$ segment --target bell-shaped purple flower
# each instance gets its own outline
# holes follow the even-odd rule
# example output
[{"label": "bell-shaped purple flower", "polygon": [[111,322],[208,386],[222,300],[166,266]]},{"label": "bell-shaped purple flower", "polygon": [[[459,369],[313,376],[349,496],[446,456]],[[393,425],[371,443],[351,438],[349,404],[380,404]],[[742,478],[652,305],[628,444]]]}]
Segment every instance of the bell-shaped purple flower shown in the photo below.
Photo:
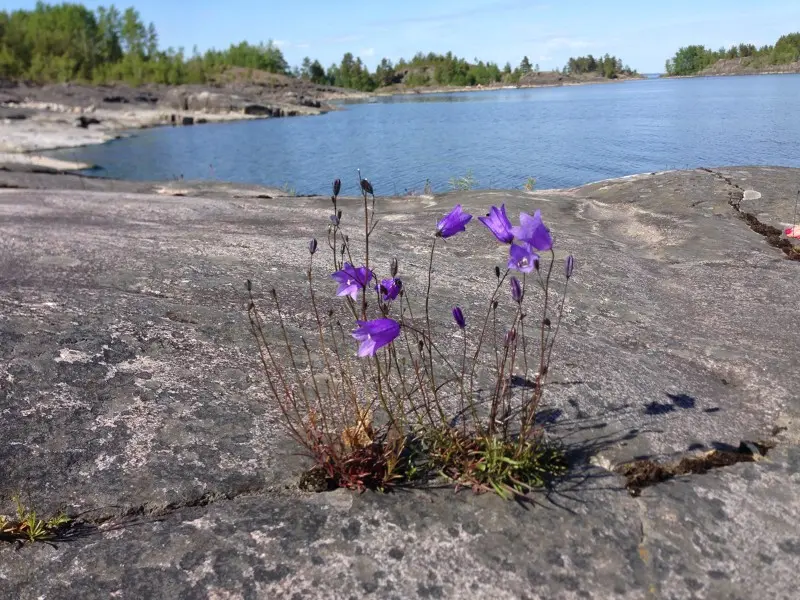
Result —
[{"label": "bell-shaped purple flower", "polygon": [[358,326],[351,334],[360,344],[358,352],[358,357],[374,356],[378,349],[389,344],[400,335],[400,324],[393,320],[385,318],[368,321],[357,321]]},{"label": "bell-shaped purple flower", "polygon": [[509,253],[508,268],[525,273],[529,273],[538,267],[539,258],[537,254],[533,253],[528,246],[520,246],[516,244],[511,244],[509,248]]},{"label": "bell-shaped purple flower", "polygon": [[523,296],[523,292],[522,287],[518,279],[512,276],[510,280],[511,293],[513,301],[517,303],[521,303]]},{"label": "bell-shaped purple flower", "polygon": [[464,329],[466,325],[465,318],[462,311],[460,307],[453,307],[452,314],[454,319],[459,328]]},{"label": "bell-shaped purple flower", "polygon": [[436,235],[443,238],[447,238],[465,230],[467,223],[472,219],[472,215],[463,212],[462,207],[459,203],[453,210],[440,220],[437,225],[438,230]]},{"label": "bell-shaped purple flower", "polygon": [[315,253],[317,249],[317,240],[313,237],[309,242],[308,247],[311,255],[315,254]]},{"label": "bell-shaped purple flower", "polygon": [[530,245],[532,249],[543,251],[550,250],[553,245],[552,238],[548,229],[543,223],[540,212],[538,209],[532,217],[524,212],[520,214],[520,226],[511,227],[511,230],[515,238],[519,241]]},{"label": "bell-shaped purple flower", "polygon": [[492,206],[489,213],[484,217],[479,217],[479,219],[493,234],[501,243],[512,243],[514,236],[511,230],[512,226],[510,221],[507,216],[504,203],[499,210],[496,206]]},{"label": "bell-shaped purple flower", "polygon": [[570,254],[565,260],[565,275],[566,279],[570,279],[573,273],[574,267],[574,257]]},{"label": "bell-shaped purple flower", "polygon": [[387,279],[383,279],[376,287],[376,290],[380,293],[381,297],[384,302],[388,302],[396,299],[402,290],[402,281],[398,278],[391,278]]},{"label": "bell-shaped purple flower", "polygon": [[342,269],[332,274],[331,277],[340,284],[336,296],[343,296],[348,295],[356,301],[358,292],[369,284],[373,277],[373,273],[366,267],[354,267],[348,263],[345,263]]}]

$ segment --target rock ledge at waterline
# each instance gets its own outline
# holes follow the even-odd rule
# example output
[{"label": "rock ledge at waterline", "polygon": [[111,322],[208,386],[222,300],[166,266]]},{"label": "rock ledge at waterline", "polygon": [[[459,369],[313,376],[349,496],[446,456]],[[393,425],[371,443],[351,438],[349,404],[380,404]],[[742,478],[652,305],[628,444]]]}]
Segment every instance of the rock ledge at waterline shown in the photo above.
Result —
[{"label": "rock ledge at waterline", "polygon": [[[268,404],[247,324],[243,281],[250,277],[260,295],[273,284],[289,297],[301,291],[307,238],[324,236],[330,204],[327,198],[281,198],[278,191],[227,184],[144,184],[29,173],[0,172],[0,200],[0,512],[10,512],[17,491],[43,514],[62,508],[84,521],[75,540],[52,545],[0,546],[0,596],[11,598],[648,598],[791,598],[800,585],[800,424],[800,310],[800,265],[750,227],[730,203],[762,223],[780,228],[791,219],[800,173],[798,169],[739,167],[642,175],[566,190],[457,192],[428,198],[378,198],[382,219],[373,256],[382,265],[396,252],[408,286],[425,273],[429,238],[437,218],[458,201],[476,216],[504,201],[510,214],[540,208],[562,251],[575,254],[577,267],[546,401],[556,419],[554,429],[574,451],[572,476],[528,507],[452,489],[359,495],[342,491],[314,495],[295,488],[303,463],[278,426],[276,409]],[[439,289],[434,312],[443,316],[456,301],[468,314],[482,307],[480,294],[504,252],[475,220],[467,232],[448,242],[436,264]],[[738,448],[742,441],[767,442],[773,446],[760,460],[675,478],[630,496],[614,466],[645,456],[666,461],[716,448]],[[344,200],[346,218],[356,220],[357,200]]]}]

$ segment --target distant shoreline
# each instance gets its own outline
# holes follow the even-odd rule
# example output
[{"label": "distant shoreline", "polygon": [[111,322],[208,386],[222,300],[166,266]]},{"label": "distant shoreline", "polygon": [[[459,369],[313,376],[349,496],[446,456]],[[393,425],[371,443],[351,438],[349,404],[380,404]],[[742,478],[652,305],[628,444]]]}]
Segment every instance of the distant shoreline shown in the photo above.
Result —
[{"label": "distant shoreline", "polygon": [[396,89],[384,92],[377,90],[370,95],[377,97],[384,97],[433,94],[493,91],[517,89],[529,89],[577,86],[599,84],[609,84],[648,80],[644,75],[637,77],[623,77],[612,79],[598,77],[584,80],[573,80],[542,83],[520,84],[503,84],[467,86],[431,86]]}]

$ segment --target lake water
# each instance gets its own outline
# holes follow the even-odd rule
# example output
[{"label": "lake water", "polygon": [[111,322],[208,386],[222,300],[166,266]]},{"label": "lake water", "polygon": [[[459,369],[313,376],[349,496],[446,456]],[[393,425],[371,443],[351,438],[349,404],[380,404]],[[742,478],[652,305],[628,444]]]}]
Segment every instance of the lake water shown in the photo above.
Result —
[{"label": "lake water", "polygon": [[216,179],[290,187],[298,193],[329,193],[330,181],[337,177],[344,179],[343,193],[356,194],[357,168],[372,181],[378,195],[422,191],[428,179],[434,191],[450,189],[450,179],[472,172],[477,188],[520,188],[529,177],[536,177],[538,189],[574,186],[607,178],[657,170],[732,165],[779,165],[800,167],[800,75],[680,79],[653,79],[614,84],[394,97],[343,106],[343,110],[324,115],[149,130],[105,145],[56,152],[51,154],[100,165],[94,174],[126,179]]}]

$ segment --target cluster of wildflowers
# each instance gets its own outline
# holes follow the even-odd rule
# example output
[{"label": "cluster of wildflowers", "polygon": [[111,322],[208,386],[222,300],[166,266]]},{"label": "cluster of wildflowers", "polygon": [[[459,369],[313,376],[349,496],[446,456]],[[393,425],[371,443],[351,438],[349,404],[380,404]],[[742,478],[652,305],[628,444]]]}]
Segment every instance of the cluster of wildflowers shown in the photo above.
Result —
[{"label": "cluster of wildflowers", "polygon": [[[358,488],[385,487],[412,480],[419,469],[413,457],[424,453],[426,468],[478,489],[493,489],[499,493],[523,493],[540,481],[546,444],[536,418],[553,347],[563,313],[564,293],[554,309],[550,301],[550,282],[554,260],[553,239],[539,212],[519,214],[519,225],[511,224],[504,204],[478,219],[500,243],[509,246],[505,272],[495,267],[497,286],[483,315],[468,316],[460,306],[451,307],[452,319],[464,338],[460,369],[438,348],[429,308],[436,243],[465,232],[472,218],[459,203],[437,222],[432,238],[424,301],[424,322],[415,317],[410,296],[422,286],[407,286],[399,276],[398,258],[392,259],[387,277],[378,276],[369,262],[370,239],[376,226],[374,187],[359,174],[359,187],[363,200],[364,263],[354,262],[351,238],[342,231],[343,214],[337,203],[342,181],[334,181],[328,240],[333,259],[332,278],[340,310],[319,311],[311,273],[319,242],[313,238],[308,245],[311,262],[306,275],[317,325],[318,346],[313,352],[304,338],[301,352],[293,351],[274,290],[278,320],[294,377],[285,376],[282,360],[273,348],[254,303],[250,284],[250,315],[270,387],[281,409],[289,432],[312,453],[317,468],[332,485]],[[542,289],[542,313],[534,343],[525,338],[529,277]],[[492,349],[487,324],[497,322],[504,280],[509,279],[511,323]],[[564,262],[565,288],[574,271],[574,258],[569,255]],[[480,386],[476,372],[490,370],[492,384]],[[515,391],[513,380],[518,377],[533,384]],[[488,390],[488,402],[479,403],[480,389]],[[358,343],[351,354],[347,337]],[[549,253],[549,264],[545,268],[542,253]]]}]

